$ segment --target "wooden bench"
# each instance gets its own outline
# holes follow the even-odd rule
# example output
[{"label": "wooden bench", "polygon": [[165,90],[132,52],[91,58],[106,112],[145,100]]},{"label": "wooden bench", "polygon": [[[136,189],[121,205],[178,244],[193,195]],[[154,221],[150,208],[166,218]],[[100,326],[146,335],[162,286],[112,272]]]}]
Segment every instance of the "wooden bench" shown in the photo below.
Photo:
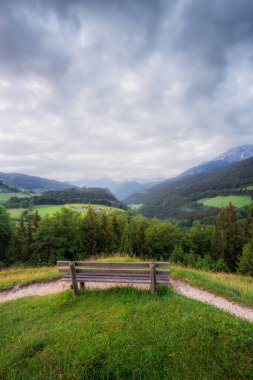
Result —
[{"label": "wooden bench", "polygon": [[167,267],[171,264],[167,262],[100,262],[78,261],[58,261],[57,264],[59,268],[59,271],[64,273],[62,280],[71,282],[71,287],[76,295],[78,292],[78,283],[80,283],[80,288],[84,288],[86,282],[118,283],[137,284],[150,284],[150,289],[153,294],[155,293],[158,284],[168,284],[169,280],[169,271]]}]

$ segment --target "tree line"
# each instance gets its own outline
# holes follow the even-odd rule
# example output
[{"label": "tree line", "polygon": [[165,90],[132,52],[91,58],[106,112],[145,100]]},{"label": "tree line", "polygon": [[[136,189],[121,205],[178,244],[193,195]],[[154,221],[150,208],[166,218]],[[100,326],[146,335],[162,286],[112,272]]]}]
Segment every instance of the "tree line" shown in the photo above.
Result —
[{"label": "tree line", "polygon": [[86,215],[64,208],[52,216],[40,217],[37,212],[32,215],[25,216],[16,225],[11,219],[5,207],[0,206],[0,265],[5,266],[17,264],[34,265],[54,265],[57,260],[67,260],[88,259],[100,255],[109,255],[119,252],[149,260],[168,260],[188,266],[215,271],[237,272],[245,274],[253,275],[253,206],[245,219],[238,219],[236,209],[230,203],[226,208],[222,209],[213,225],[205,225],[196,220],[190,228],[183,227],[177,224],[155,218],[149,219],[140,215],[122,214],[112,214],[108,215],[103,212],[96,213],[92,207],[88,208]]},{"label": "tree line", "polygon": [[61,205],[73,203],[88,203],[99,204],[123,208],[127,208],[108,190],[103,188],[85,188],[87,187],[80,188],[75,187],[59,190],[52,190],[43,192],[41,195],[34,195],[30,197],[25,198],[11,197],[6,203],[7,208],[28,208],[34,205]]}]

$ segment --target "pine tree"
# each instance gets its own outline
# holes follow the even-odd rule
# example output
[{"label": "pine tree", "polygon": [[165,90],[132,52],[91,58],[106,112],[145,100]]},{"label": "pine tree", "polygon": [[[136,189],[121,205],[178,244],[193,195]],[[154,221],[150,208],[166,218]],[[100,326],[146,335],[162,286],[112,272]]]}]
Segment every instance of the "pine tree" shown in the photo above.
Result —
[{"label": "pine tree", "polygon": [[125,253],[129,253],[127,254],[131,255],[133,251],[132,246],[130,235],[129,226],[129,224],[126,224],[126,225],[123,232],[120,245],[120,252]]},{"label": "pine tree", "polygon": [[87,212],[87,213],[84,217],[83,222],[83,226],[82,230],[83,234],[83,250],[86,255],[93,255],[97,253],[98,251],[98,241],[99,229],[98,218],[96,214],[96,213],[91,206],[89,206]]},{"label": "pine tree", "polygon": [[217,219],[216,224],[216,237],[215,235],[218,257],[223,259],[228,266],[231,271],[235,271],[237,266],[237,260],[241,253],[241,248],[242,250],[240,239],[241,232],[238,224],[237,223],[236,211],[234,206],[230,202],[229,205],[221,211]]},{"label": "pine tree", "polygon": [[253,205],[250,209],[249,214],[246,221],[245,226],[244,233],[245,237],[245,241],[248,242],[253,238]]},{"label": "pine tree", "polygon": [[112,218],[112,223],[113,241],[113,251],[116,252],[120,250],[121,238],[121,226],[118,218],[117,215],[113,215]]},{"label": "pine tree", "polygon": [[133,249],[137,256],[143,256],[147,255],[149,250],[148,245],[146,231],[145,227],[143,223],[136,223],[135,226],[134,236],[133,243]]},{"label": "pine tree", "polygon": [[6,207],[0,206],[0,263],[8,263],[9,260],[8,255],[8,250],[11,240],[13,233],[14,228],[11,221],[10,217],[5,208]]},{"label": "pine tree", "polygon": [[100,253],[101,252],[108,253],[112,252],[113,248],[113,234],[111,225],[108,216],[104,213],[102,213],[100,217],[99,232],[99,237],[98,235],[99,240],[98,245]]}]

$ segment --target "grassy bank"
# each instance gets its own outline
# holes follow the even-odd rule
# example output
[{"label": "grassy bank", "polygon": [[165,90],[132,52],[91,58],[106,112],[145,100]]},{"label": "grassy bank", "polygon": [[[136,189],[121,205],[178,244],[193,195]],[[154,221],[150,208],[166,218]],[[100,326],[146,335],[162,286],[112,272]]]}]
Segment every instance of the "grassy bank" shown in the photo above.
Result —
[{"label": "grassy bank", "polygon": [[54,267],[32,267],[28,268],[20,267],[11,268],[0,270],[0,291],[5,290],[11,288],[16,285],[26,285],[37,282],[43,282],[52,280],[60,277],[61,276],[58,272],[58,268]]},{"label": "grassy bank", "polygon": [[0,377],[6,380],[15,379],[97,379],[216,379],[250,379],[253,371],[253,339],[252,324],[238,319],[212,307],[186,298],[176,294],[168,288],[160,288],[157,297],[152,296],[149,292],[130,288],[113,288],[113,289],[93,291],[89,290],[83,291],[75,298],[69,290],[59,294],[43,297],[28,297],[0,305],[1,322],[0,327],[1,344],[0,359]]},{"label": "grassy bank", "polygon": [[222,295],[231,300],[245,304],[253,307],[253,277],[242,276],[234,274],[216,273],[209,272],[201,270],[179,267],[173,267],[171,271],[171,276],[186,280],[191,284],[210,291],[214,293]]}]

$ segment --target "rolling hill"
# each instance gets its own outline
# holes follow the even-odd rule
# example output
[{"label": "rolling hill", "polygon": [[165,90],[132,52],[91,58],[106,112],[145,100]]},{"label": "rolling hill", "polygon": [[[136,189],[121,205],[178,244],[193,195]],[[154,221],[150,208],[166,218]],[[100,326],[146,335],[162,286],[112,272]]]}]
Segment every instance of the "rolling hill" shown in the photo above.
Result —
[{"label": "rolling hill", "polygon": [[31,197],[25,199],[21,199],[16,197],[11,198],[6,204],[8,208],[26,208],[31,207],[35,205],[54,205],[77,204],[93,204],[111,206],[111,207],[126,208],[118,200],[109,190],[100,188],[71,188],[67,189],[46,191],[40,195],[34,195]]},{"label": "rolling hill", "polygon": [[18,173],[6,173],[0,172],[0,181],[4,181],[8,186],[13,186],[17,189],[24,189],[30,191],[37,192],[41,192],[47,190],[55,190],[73,187],[74,186],[65,182],[61,182],[54,180],[35,176],[31,176],[26,174]]},{"label": "rolling hill", "polygon": [[218,211],[215,208],[209,209],[198,203],[197,200],[214,197],[221,195],[242,195],[251,194],[252,190],[245,189],[246,186],[253,184],[253,157],[238,163],[234,163],[227,167],[202,172],[198,173],[175,177],[142,192],[129,197],[125,199],[125,203],[130,204],[140,204],[144,205],[138,211],[147,216],[165,218],[180,218],[190,216],[198,217],[202,214],[213,214]]}]

